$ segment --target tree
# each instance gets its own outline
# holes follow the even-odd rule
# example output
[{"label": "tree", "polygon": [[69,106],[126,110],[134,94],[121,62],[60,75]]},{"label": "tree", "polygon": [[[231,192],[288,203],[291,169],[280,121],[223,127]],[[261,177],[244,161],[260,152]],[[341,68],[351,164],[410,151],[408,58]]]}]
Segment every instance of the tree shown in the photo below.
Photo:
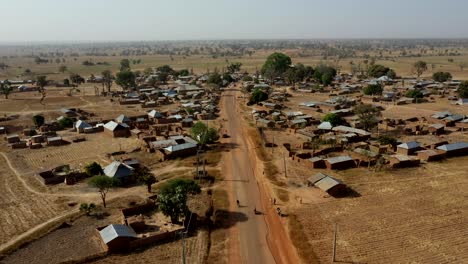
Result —
[{"label": "tree", "polygon": [[135,86],[136,84],[135,82],[136,78],[135,74],[133,72],[129,71],[121,71],[117,73],[115,83],[116,81],[116,84],[121,86],[124,90],[128,90],[130,88]]},{"label": "tree", "polygon": [[207,84],[215,84],[219,86],[222,86],[223,80],[221,76],[218,72],[214,72],[208,77]]},{"label": "tree", "polygon": [[197,194],[201,192],[200,186],[194,181],[190,179],[175,179],[169,181],[161,186],[160,192],[158,196],[159,208],[163,214],[170,217],[172,223],[177,223],[179,219],[188,213],[188,208],[186,204],[187,200],[189,194]]},{"label": "tree", "polygon": [[207,125],[202,122],[199,121],[193,125],[191,129],[191,133],[192,137],[196,139],[200,144],[203,144],[212,143],[219,139],[219,136],[217,130],[213,128],[209,128]]},{"label": "tree", "polygon": [[383,145],[391,145],[393,146],[397,144],[397,139],[389,136],[383,135],[378,138],[379,143]]},{"label": "tree", "polygon": [[426,62],[422,61],[418,61],[413,64],[414,73],[415,72],[418,78],[428,69],[427,64]]},{"label": "tree", "polygon": [[158,75],[158,76],[157,80],[161,83],[165,84],[169,78],[169,74],[165,72],[160,72]]},{"label": "tree", "polygon": [[336,126],[341,125],[344,123],[344,119],[342,117],[335,113],[329,113],[324,116],[323,121],[328,122],[330,122],[332,126]]},{"label": "tree", "polygon": [[282,53],[275,52],[268,56],[266,61],[262,67],[261,70],[262,75],[268,75],[269,79],[272,80],[277,77],[282,76],[290,66],[292,62],[290,57]]},{"label": "tree", "polygon": [[322,75],[321,79],[321,83],[326,86],[331,85],[333,80],[333,77],[331,73],[326,73]]},{"label": "tree", "polygon": [[44,116],[40,115],[36,115],[32,117],[33,121],[33,122],[37,128],[41,127],[45,122],[45,120]]},{"label": "tree", "polygon": [[421,91],[415,89],[407,91],[406,96],[407,97],[417,99],[423,98],[423,93]]},{"label": "tree", "polygon": [[71,128],[73,125],[73,120],[67,117],[65,117],[61,119],[58,122],[58,123],[62,129],[67,128]]},{"label": "tree", "polygon": [[437,82],[445,82],[451,79],[452,79],[452,75],[448,72],[437,72],[433,74],[433,80]]},{"label": "tree", "polygon": [[[313,76],[313,78],[317,80],[320,83],[325,85],[329,85],[335,76],[336,76],[337,72],[335,68],[323,64],[319,64],[314,71]],[[322,77],[325,75],[326,75],[326,77]],[[325,80],[325,84],[324,82]]]},{"label": "tree", "polygon": [[86,174],[90,177],[98,175],[103,175],[104,173],[102,168],[100,164],[96,162],[93,162],[85,166],[84,170]]},{"label": "tree", "polygon": [[383,91],[383,88],[381,84],[370,84],[362,90],[365,95],[381,95]]},{"label": "tree", "polygon": [[376,64],[369,66],[368,71],[368,76],[375,78],[378,78],[386,75],[390,70],[389,68],[382,65]]},{"label": "tree", "polygon": [[85,82],[85,79],[81,76],[78,74],[71,74],[69,77],[70,81],[75,84],[79,85]]},{"label": "tree", "polygon": [[393,69],[389,69],[386,74],[387,77],[391,79],[395,79],[397,77],[396,73]]},{"label": "tree", "polygon": [[88,203],[90,204],[84,203],[83,202],[80,206],[79,210],[86,213],[87,216],[89,216],[92,210],[93,211],[96,207],[97,206],[93,203]]},{"label": "tree", "polygon": [[369,104],[363,104],[356,106],[354,109],[354,113],[358,116],[358,120],[360,121],[363,126],[365,130],[370,130],[377,126],[378,122],[378,118],[381,114],[380,110],[377,108]]},{"label": "tree", "polygon": [[263,101],[268,100],[268,94],[257,88],[253,91],[249,102],[252,104],[258,104],[258,103]]},{"label": "tree", "polygon": [[102,200],[104,208],[105,206],[106,208],[106,196],[109,190],[113,187],[117,185],[116,181],[112,178],[107,176],[102,175],[98,175],[91,178],[90,177],[89,183],[91,186],[97,188]]},{"label": "tree", "polygon": [[0,83],[0,94],[3,94],[6,100],[7,99],[8,99],[9,94],[13,91],[13,87],[11,86],[9,81],[8,80],[4,80],[4,81]]},{"label": "tree", "polygon": [[64,79],[63,82],[64,86],[69,87],[70,86],[70,82],[68,78]]},{"label": "tree", "polygon": [[141,169],[136,172],[136,177],[137,181],[141,183],[146,185],[148,193],[151,193],[152,184],[156,183],[157,181],[156,177],[147,169]]},{"label": "tree", "polygon": [[43,101],[46,96],[45,90],[45,86],[48,84],[48,80],[47,80],[46,76],[37,76],[36,80],[36,84],[39,88],[39,93],[40,91],[41,95],[40,103],[43,104]]},{"label": "tree", "polygon": [[165,73],[169,75],[175,74],[174,73],[175,71],[168,65],[164,65],[159,67],[156,69],[159,73]]},{"label": "tree", "polygon": [[300,78],[298,70],[294,67],[290,67],[292,68],[287,69],[285,73],[284,72],[284,77],[287,83],[292,84],[294,87],[296,83],[300,81],[301,81],[301,76]]},{"label": "tree", "polygon": [[183,69],[177,72],[178,77],[179,76],[189,76],[190,74],[190,73],[188,69]]},{"label": "tree", "polygon": [[110,71],[109,70],[104,70],[102,73],[101,72],[103,80],[102,85],[107,88],[107,92],[111,92],[110,91],[114,77]]},{"label": "tree", "polygon": [[122,59],[120,62],[120,70],[121,72],[130,71],[131,69],[130,65],[130,61],[127,59]]},{"label": "tree", "polygon": [[242,64],[243,63],[238,62],[234,62],[227,66],[227,69],[228,73],[232,73],[230,74],[240,71]]},{"label": "tree", "polygon": [[468,98],[468,81],[463,81],[459,86],[458,90],[457,88],[457,93],[458,93],[460,98]]},{"label": "tree", "polygon": [[60,67],[59,65],[58,71],[61,73],[63,73],[67,71],[67,66],[63,65],[61,65]]}]

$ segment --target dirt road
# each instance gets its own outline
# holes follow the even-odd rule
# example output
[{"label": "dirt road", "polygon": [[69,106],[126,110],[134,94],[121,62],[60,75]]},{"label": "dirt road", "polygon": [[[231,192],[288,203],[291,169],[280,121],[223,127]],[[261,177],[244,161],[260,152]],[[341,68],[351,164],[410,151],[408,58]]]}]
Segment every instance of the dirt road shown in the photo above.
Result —
[{"label": "dirt road", "polygon": [[[224,128],[231,137],[223,142],[233,145],[232,150],[224,154],[223,161],[223,171],[228,185],[229,198],[231,206],[231,219],[233,226],[230,231],[229,263],[300,263],[294,255],[294,250],[290,244],[285,231],[280,223],[279,216],[275,215],[274,208],[270,206],[268,199],[269,195],[265,195],[265,189],[255,174],[257,170],[257,161],[247,135],[244,130],[243,121],[237,108],[235,91],[225,91],[221,102],[222,116],[226,120]],[[240,208],[236,204],[236,200],[240,200]],[[262,213],[254,214],[254,208]]]}]

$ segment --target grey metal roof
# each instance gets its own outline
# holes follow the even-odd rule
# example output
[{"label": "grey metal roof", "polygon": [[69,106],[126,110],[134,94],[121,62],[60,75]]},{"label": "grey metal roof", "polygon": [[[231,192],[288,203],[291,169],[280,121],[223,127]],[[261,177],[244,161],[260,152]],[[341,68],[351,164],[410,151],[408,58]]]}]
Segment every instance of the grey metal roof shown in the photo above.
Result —
[{"label": "grey metal roof", "polygon": [[295,119],[290,122],[293,124],[297,124],[306,123],[308,122],[304,119]]},{"label": "grey metal roof", "polygon": [[457,114],[449,116],[448,115],[445,119],[444,117],[444,120],[453,121],[459,121],[464,119],[465,117],[462,115]]},{"label": "grey metal roof", "polygon": [[335,127],[331,130],[344,133],[355,133],[359,135],[367,136],[371,135],[371,133],[367,131],[360,129],[344,126],[340,126],[342,125]]},{"label": "grey metal roof", "polygon": [[113,161],[113,162],[104,168],[104,173],[106,176],[118,179],[123,178],[130,176],[133,172],[133,168],[125,164],[118,161]]},{"label": "grey metal roof", "polygon": [[155,118],[161,118],[162,116],[163,115],[159,112],[155,110],[151,110],[148,114],[150,117]]},{"label": "grey metal roof", "polygon": [[175,152],[187,149],[196,148],[197,146],[197,144],[192,143],[188,142],[190,143],[185,143],[172,146],[171,146],[164,148],[166,150],[170,152]]},{"label": "grey metal roof", "polygon": [[114,131],[119,128],[129,128],[129,126],[127,124],[123,123],[120,124],[113,121],[110,121],[104,125],[104,129],[105,128],[109,130]]},{"label": "grey metal roof", "polygon": [[415,149],[420,147],[419,143],[418,143],[415,141],[410,141],[412,142],[403,143],[397,146],[398,148],[409,149]]},{"label": "grey metal roof", "polygon": [[75,124],[75,128],[84,128],[82,129],[86,128],[93,127],[87,123],[86,122],[82,120],[78,120]]},{"label": "grey metal roof", "polygon": [[316,128],[323,130],[331,130],[333,127],[330,122],[323,122]]},{"label": "grey metal roof", "polygon": [[464,149],[468,148],[468,143],[464,142],[458,142],[456,143],[448,144],[437,147],[437,149],[445,151],[453,151],[457,150]]},{"label": "grey metal roof", "polygon": [[329,176],[327,176],[315,183],[315,186],[326,192],[327,192],[334,187],[338,185],[343,184],[340,180],[334,178]]},{"label": "grey metal roof", "polygon": [[326,161],[331,164],[339,163],[354,160],[349,156],[339,156],[337,157],[333,157],[325,159],[325,161]]},{"label": "grey metal roof", "polygon": [[129,122],[130,120],[131,119],[126,116],[122,114],[120,115],[114,120],[119,123]]},{"label": "grey metal roof", "polygon": [[439,119],[445,118],[446,117],[452,115],[452,113],[448,111],[441,111],[443,112],[438,112],[431,116],[431,117]]},{"label": "grey metal roof", "polygon": [[177,142],[173,139],[169,139],[167,140],[163,140],[155,141],[148,143],[155,149],[162,149],[170,146],[177,145]]},{"label": "grey metal roof", "polygon": [[319,181],[326,177],[329,177],[325,174],[321,173],[316,173],[318,174],[313,175],[306,180],[310,183],[313,184],[314,184]]},{"label": "grey metal roof", "polygon": [[134,230],[130,227],[125,225],[116,224],[112,224],[99,231],[99,232],[102,239],[105,244],[106,244],[118,237],[127,237],[136,238],[138,237]]}]

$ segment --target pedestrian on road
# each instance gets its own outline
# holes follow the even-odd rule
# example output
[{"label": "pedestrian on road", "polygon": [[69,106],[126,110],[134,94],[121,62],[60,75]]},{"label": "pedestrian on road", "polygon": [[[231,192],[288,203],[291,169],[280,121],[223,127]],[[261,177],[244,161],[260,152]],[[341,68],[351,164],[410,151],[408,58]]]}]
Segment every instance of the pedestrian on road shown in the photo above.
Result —
[{"label": "pedestrian on road", "polygon": [[273,204],[276,205],[276,198],[273,198]]},{"label": "pedestrian on road", "polygon": [[240,204],[239,200],[236,200],[238,208],[240,205]]}]

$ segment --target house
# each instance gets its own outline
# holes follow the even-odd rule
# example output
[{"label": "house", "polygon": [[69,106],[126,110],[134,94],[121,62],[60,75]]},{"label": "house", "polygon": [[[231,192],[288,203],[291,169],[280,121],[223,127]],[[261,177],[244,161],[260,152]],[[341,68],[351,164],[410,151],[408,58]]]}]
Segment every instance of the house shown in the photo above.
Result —
[{"label": "house", "polygon": [[155,119],[159,119],[164,117],[163,116],[162,113],[159,112],[155,110],[150,110],[152,111],[148,112],[148,117],[153,120]]},{"label": "house", "polygon": [[123,123],[127,123],[131,122],[131,119],[126,116],[122,114],[123,115],[118,116],[115,120],[115,122],[119,123],[119,124]]},{"label": "house", "polygon": [[421,147],[418,142],[412,141],[411,142],[403,143],[399,145],[397,145],[397,153],[404,155],[411,155],[415,153],[417,151],[421,149]]},{"label": "house", "polygon": [[164,160],[169,159],[181,157],[187,157],[185,156],[195,155],[197,152],[197,144],[190,142],[186,142],[188,143],[176,144],[178,145],[169,146],[163,149],[164,153]]},{"label": "house", "polygon": [[186,118],[182,120],[181,123],[182,127],[188,128],[192,127],[194,122],[193,118]]},{"label": "house", "polygon": [[445,158],[445,152],[441,150],[434,150],[431,149],[427,150],[422,150],[417,152],[417,157],[420,159],[428,162],[433,161],[440,160]]},{"label": "house", "polygon": [[19,135],[15,134],[10,134],[12,135],[7,135],[5,138],[8,144],[11,144],[20,142],[20,138]]},{"label": "house", "polygon": [[459,105],[468,105],[468,98],[461,98],[454,104]]},{"label": "house", "polygon": [[331,130],[333,127],[330,122],[322,122],[317,128],[320,130]]},{"label": "house", "polygon": [[343,194],[346,190],[347,187],[344,183],[337,179],[322,173],[317,173],[316,175],[312,176],[307,180],[309,185],[310,186],[314,186],[324,191],[333,196],[339,196]]},{"label": "house", "polygon": [[264,126],[269,128],[273,128],[275,126],[275,122],[273,122],[273,121],[261,118],[257,120],[257,124],[258,123]]},{"label": "house", "polygon": [[307,124],[307,120],[300,118],[298,119],[296,119],[288,121],[290,129],[291,128],[304,128]]},{"label": "house", "polygon": [[72,109],[70,109],[62,108],[61,111],[64,115],[65,116],[70,118],[72,117],[76,117],[77,115],[77,113]]},{"label": "house", "polygon": [[63,145],[64,141],[63,142],[62,138],[57,136],[58,137],[48,137],[47,140],[47,145],[50,146],[58,146]]},{"label": "house", "polygon": [[404,155],[398,154],[394,155],[392,155],[385,158],[390,162],[390,166],[393,168],[401,168],[417,166],[420,164],[420,160],[418,159],[409,157]]},{"label": "house", "polygon": [[456,142],[458,143],[447,144],[437,147],[436,149],[443,151],[446,155],[448,157],[459,156],[468,155],[468,143],[464,142]]},{"label": "house", "polygon": [[138,238],[138,237],[134,230],[130,227],[125,225],[115,224],[111,224],[99,231],[99,235],[102,241],[107,248],[109,252],[115,253],[120,252],[127,252],[130,248],[130,243]]},{"label": "house", "polygon": [[439,135],[445,133],[445,126],[442,124],[433,124],[428,127],[428,132],[432,134]]},{"label": "house", "polygon": [[127,124],[123,123],[120,124],[113,121],[110,121],[104,125],[105,130],[104,131],[114,137],[129,137],[130,135],[130,128]]},{"label": "house", "polygon": [[74,127],[78,133],[84,133],[86,128],[92,128],[92,126],[87,123],[86,122],[82,120],[78,120],[75,124]]},{"label": "house", "polygon": [[109,177],[113,178],[123,184],[129,183],[128,182],[132,180],[130,179],[133,174],[134,169],[130,166],[124,163],[118,161],[114,161],[103,169],[104,173],[104,174]]},{"label": "house", "polygon": [[355,162],[351,157],[346,155],[346,156],[331,157],[331,158],[324,159],[327,169],[332,170],[342,170],[356,167],[356,163]]}]

